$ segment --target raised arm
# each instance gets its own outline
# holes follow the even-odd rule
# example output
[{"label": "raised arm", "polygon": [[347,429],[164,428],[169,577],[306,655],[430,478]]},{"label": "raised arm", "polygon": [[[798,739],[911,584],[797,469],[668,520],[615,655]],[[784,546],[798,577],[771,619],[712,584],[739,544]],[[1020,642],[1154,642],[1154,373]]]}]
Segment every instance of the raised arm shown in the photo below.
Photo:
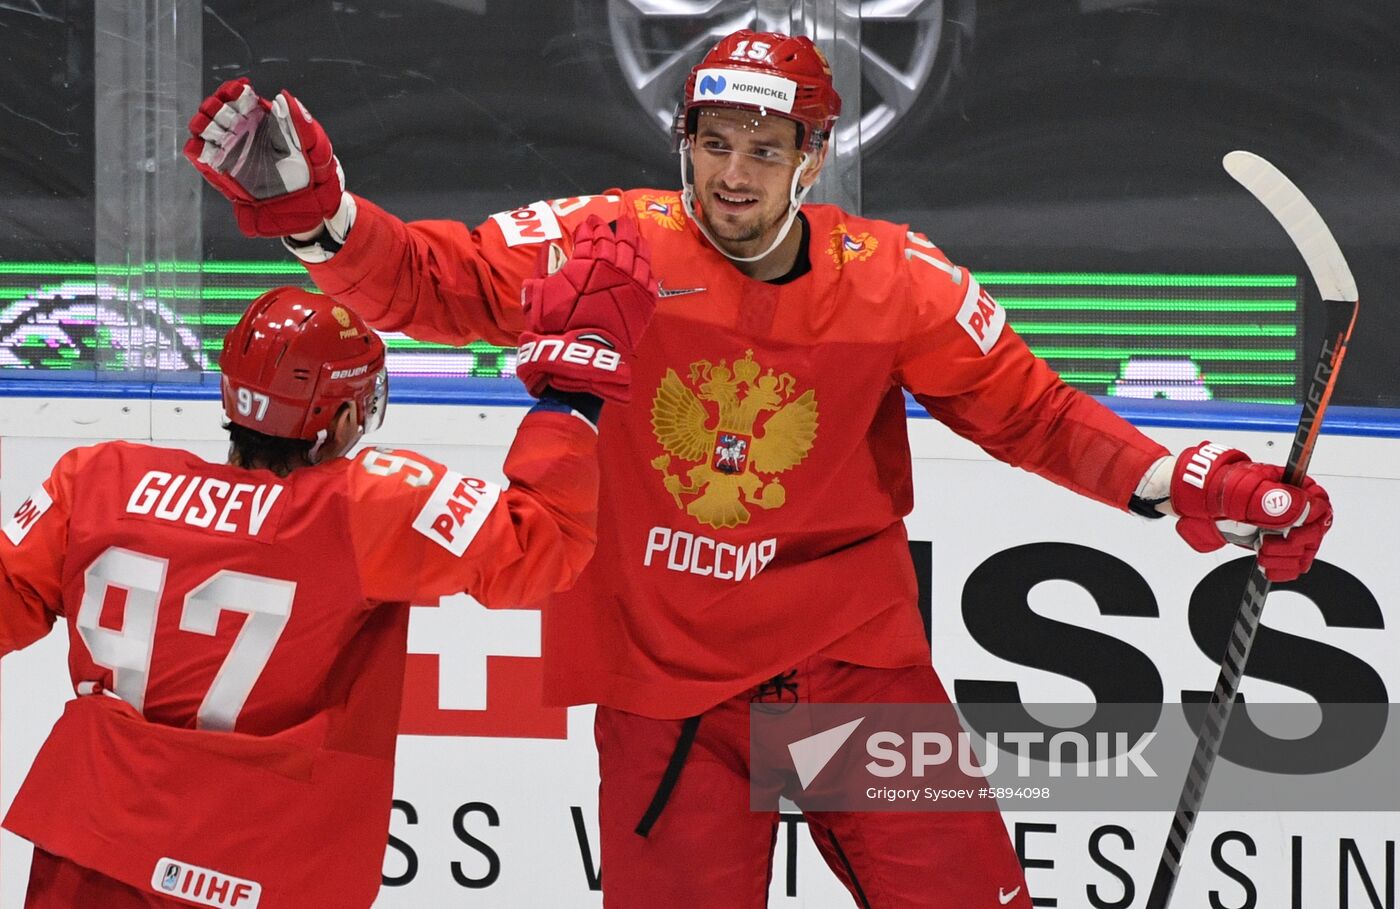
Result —
[{"label": "raised arm", "polygon": [[357,545],[372,599],[424,599],[464,590],[490,606],[529,603],[570,585],[592,555],[595,536],[598,484],[596,425],[604,400],[626,402],[630,394],[630,360],[655,308],[656,286],[650,272],[648,247],[631,222],[621,222],[615,234],[598,218],[588,218],[574,235],[575,255],[564,263],[541,262],[537,275],[526,282],[519,377],[541,402],[524,418],[504,467],[510,484],[504,491],[484,480],[462,476],[409,453],[366,452],[351,473],[352,498],[369,522],[355,521]]},{"label": "raised arm", "polygon": [[444,595],[466,591],[486,605],[506,607],[532,603],[571,585],[594,551],[597,500],[596,432],[580,417],[548,405],[531,412],[523,420],[505,464],[506,488],[479,477],[467,476],[414,453],[374,449],[365,451],[349,465],[352,531],[366,595],[376,601],[431,602]]},{"label": "raised arm", "polygon": [[271,101],[260,97],[245,78],[224,83],[205,101],[192,119],[185,154],[205,179],[231,202],[241,231],[250,236],[279,238],[305,265],[320,290],[359,312],[375,329],[402,332],[421,340],[460,345],[479,338],[495,344],[512,345],[525,326],[520,309],[521,286],[534,269],[541,240],[570,252],[572,229],[591,213],[613,221],[621,197],[615,194],[540,202],[491,216],[475,230],[455,221],[405,222],[372,203],[345,191],[344,172],[322,127],[290,92],[282,91]]}]

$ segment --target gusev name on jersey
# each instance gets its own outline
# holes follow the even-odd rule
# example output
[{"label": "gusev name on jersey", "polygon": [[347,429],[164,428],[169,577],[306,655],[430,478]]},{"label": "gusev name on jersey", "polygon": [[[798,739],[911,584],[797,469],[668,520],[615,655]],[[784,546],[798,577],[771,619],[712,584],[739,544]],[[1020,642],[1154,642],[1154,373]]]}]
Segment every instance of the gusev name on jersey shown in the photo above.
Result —
[{"label": "gusev name on jersey", "polygon": [[4,525],[0,540],[0,654],[35,642],[61,617],[69,632],[69,667],[75,691],[9,810],[3,826],[50,852],[137,888],[205,905],[249,909],[368,906],[378,891],[388,827],[410,603],[435,603],[440,596],[466,591],[490,607],[533,603],[571,582],[592,553],[597,484],[595,431],[575,415],[534,411],[525,418],[504,469],[511,486],[463,476],[413,452],[372,449],[282,476],[210,463],[184,451],[114,442],[71,451]]},{"label": "gusev name on jersey", "polygon": [[[602,195],[544,202],[493,215],[475,230],[450,221],[403,222],[363,199],[346,244],[332,259],[307,268],[323,291],[359,311],[374,326],[433,341],[511,343],[522,326],[520,283],[531,274],[543,243],[567,247],[574,228],[587,215],[636,218],[649,244],[662,298],[632,364],[632,403],[605,408],[600,427],[601,491],[598,552],[575,588],[554,598],[543,619],[546,695],[559,703],[597,702],[660,719],[693,715],[814,653],[865,665],[895,667],[931,659],[914,605],[917,590],[902,519],[912,508],[911,469],[903,391],[907,389],[936,418],[1000,459],[1121,509],[1162,449],[1100,404],[1069,387],[1014,334],[1002,309],[966,269],[953,265],[929,240],[901,225],[859,218],[827,205],[803,206],[810,271],[782,284],[748,279],[703,239],[672,191],[613,189]],[[1013,507],[989,495],[987,508]]]}]

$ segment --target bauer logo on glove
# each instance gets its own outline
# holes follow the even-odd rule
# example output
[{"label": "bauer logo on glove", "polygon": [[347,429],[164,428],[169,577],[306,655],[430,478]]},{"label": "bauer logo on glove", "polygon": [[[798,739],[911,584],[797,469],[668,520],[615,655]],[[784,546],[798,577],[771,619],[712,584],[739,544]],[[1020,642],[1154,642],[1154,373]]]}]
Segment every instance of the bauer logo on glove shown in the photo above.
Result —
[{"label": "bauer logo on glove", "polygon": [[618,372],[622,359],[610,342],[599,334],[590,332],[576,336],[575,340],[566,343],[563,338],[549,337],[528,341],[520,345],[518,352],[518,364],[526,364],[538,361],[552,362],[560,361],[610,372]]},{"label": "bauer logo on glove", "polygon": [[649,268],[649,249],[632,220],[620,219],[615,232],[602,220],[592,215],[574,233],[572,255],[561,263],[558,247],[553,244],[541,251],[535,277],[524,282],[521,305],[529,328],[520,334],[516,373],[531,393],[538,396],[548,387],[567,392],[579,392],[622,403],[630,400],[630,361],[655,308],[658,288]]}]

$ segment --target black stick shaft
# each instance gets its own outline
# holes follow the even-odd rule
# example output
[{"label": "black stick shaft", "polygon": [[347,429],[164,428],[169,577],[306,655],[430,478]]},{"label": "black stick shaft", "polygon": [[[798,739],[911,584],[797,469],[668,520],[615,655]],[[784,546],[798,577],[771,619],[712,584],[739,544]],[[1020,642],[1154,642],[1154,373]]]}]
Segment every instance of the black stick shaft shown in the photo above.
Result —
[{"label": "black stick shaft", "polygon": [[[1166,909],[1178,877],[1183,852],[1202,804],[1209,779],[1239,687],[1271,585],[1255,558],[1232,629],[1213,693],[1200,727],[1196,746],[1147,902],[1147,909]],[[1305,476],[1355,320],[1357,305],[1353,302],[1326,301],[1326,331],[1309,379],[1302,411],[1282,477],[1285,483],[1296,484]]]}]

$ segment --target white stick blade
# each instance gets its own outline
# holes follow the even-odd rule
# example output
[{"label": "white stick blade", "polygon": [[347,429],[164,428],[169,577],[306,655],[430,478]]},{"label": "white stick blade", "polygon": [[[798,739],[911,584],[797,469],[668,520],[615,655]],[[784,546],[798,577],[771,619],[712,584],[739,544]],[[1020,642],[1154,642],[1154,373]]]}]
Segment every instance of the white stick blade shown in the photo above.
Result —
[{"label": "white stick blade", "polygon": [[1356,284],[1338,244],[1318,212],[1299,189],[1272,164],[1259,155],[1237,149],[1225,155],[1222,163],[1227,172],[1258,199],[1286,231],[1304,259],[1324,300],[1355,302],[1358,298]]}]

